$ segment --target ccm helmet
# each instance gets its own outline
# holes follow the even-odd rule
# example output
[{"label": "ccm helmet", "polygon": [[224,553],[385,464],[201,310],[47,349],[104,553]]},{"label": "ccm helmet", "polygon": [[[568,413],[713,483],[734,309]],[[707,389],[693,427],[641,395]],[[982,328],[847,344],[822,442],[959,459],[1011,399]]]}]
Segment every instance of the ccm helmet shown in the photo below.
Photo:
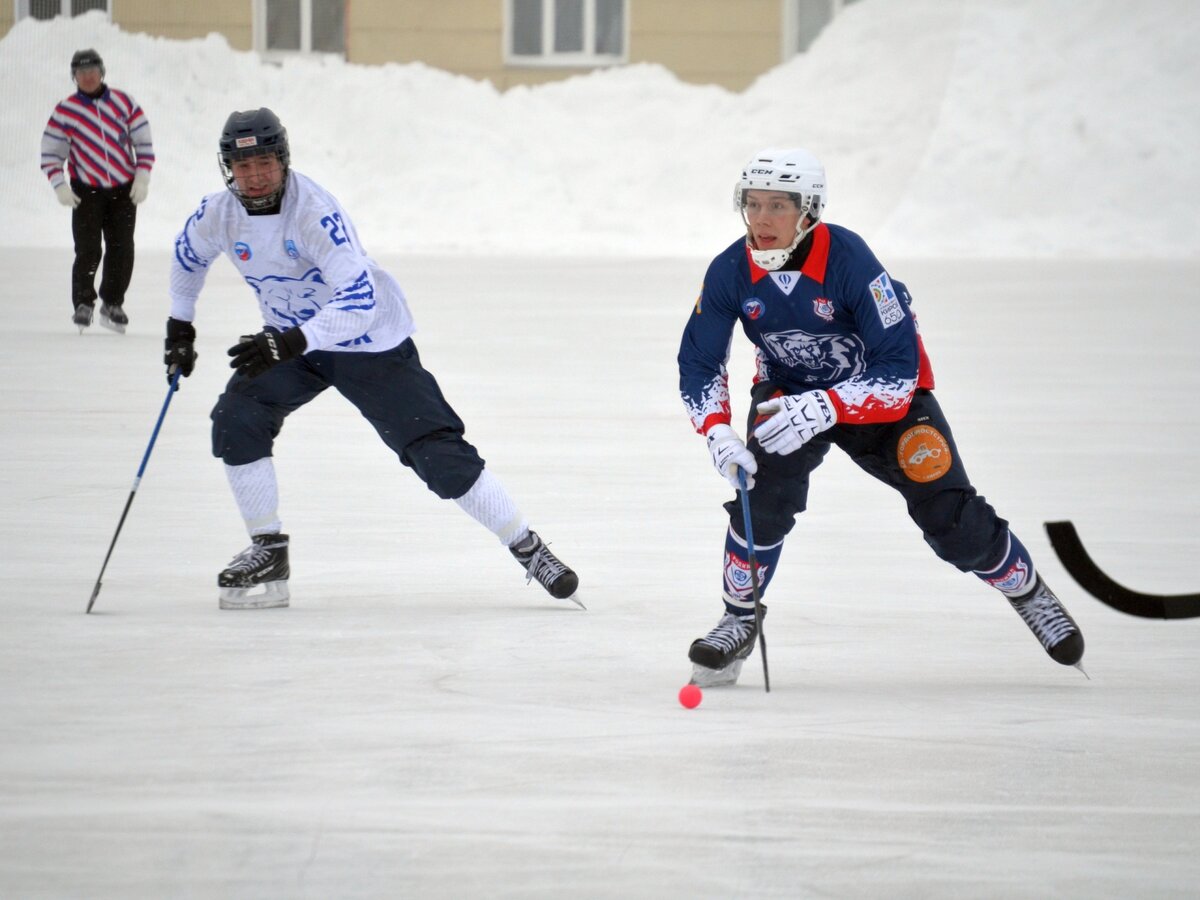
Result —
[{"label": "ccm helmet", "polygon": [[[290,154],[286,130],[275,113],[266,107],[254,110],[233,112],[228,118],[223,128],[219,144],[219,164],[226,186],[248,210],[267,209],[279,203],[286,185],[289,170]],[[279,189],[263,197],[247,197],[239,188],[233,175],[232,164],[236,161],[269,154],[278,157],[282,170],[282,177]]]},{"label": "ccm helmet", "polygon": [[779,191],[790,194],[800,213],[795,239],[785,248],[762,251],[750,246],[752,256],[757,264],[771,272],[784,264],[801,241],[819,221],[827,201],[827,191],[824,166],[811,153],[802,149],[780,149],[770,148],[759,152],[747,162],[735,187],[735,207],[745,220],[746,193],[750,190]]},{"label": "ccm helmet", "polygon": [[78,70],[88,68],[98,68],[103,79],[106,73],[102,58],[95,49],[83,49],[75,52],[72,57],[70,67],[72,80],[75,81]]}]

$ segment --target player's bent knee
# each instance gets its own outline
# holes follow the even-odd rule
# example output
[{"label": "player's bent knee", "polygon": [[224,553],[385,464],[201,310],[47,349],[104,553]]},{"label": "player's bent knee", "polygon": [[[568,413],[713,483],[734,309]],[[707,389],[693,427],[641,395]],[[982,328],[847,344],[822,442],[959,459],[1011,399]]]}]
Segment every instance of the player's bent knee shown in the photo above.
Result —
[{"label": "player's bent knee", "polygon": [[987,501],[972,491],[953,490],[941,493],[913,508],[911,517],[921,529],[925,540],[939,557],[962,571],[974,571],[992,562],[1003,542],[1008,523],[1000,519]]},{"label": "player's bent knee", "polygon": [[212,451],[214,456],[219,458],[229,465],[244,465],[272,454],[273,442],[282,421],[261,404],[238,394],[228,392],[221,395],[211,413],[212,427]]},{"label": "player's bent knee", "polygon": [[405,448],[401,458],[405,465],[409,465],[433,493],[443,499],[456,499],[466,494],[478,479],[484,467],[484,462],[474,447],[464,439],[460,433],[451,431],[439,431],[416,440]]}]

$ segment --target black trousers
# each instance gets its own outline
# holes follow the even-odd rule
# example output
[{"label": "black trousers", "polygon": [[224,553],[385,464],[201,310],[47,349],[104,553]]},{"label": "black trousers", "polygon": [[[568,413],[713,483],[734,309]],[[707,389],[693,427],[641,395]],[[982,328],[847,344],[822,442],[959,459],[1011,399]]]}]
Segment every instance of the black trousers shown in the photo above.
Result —
[{"label": "black trousers", "polygon": [[[468,492],[484,469],[484,461],[464,436],[464,424],[443,395],[433,375],[422,367],[415,345],[410,338],[391,350],[380,353],[313,351],[279,364],[253,380],[235,372],[211,413],[213,454],[230,466],[245,465],[273,454],[273,446],[286,417],[331,386],[349,400],[375,429],[385,444],[397,455],[403,465],[413,469],[430,490],[443,499],[455,499]],[[329,460],[330,470],[337,470],[338,460]]]},{"label": "black trousers", "polygon": [[78,181],[71,181],[71,187],[81,199],[72,216],[75,257],[72,274],[72,310],[81,303],[93,305],[97,297],[94,280],[103,259],[103,268],[99,293],[102,302],[112,306],[122,306],[132,276],[134,261],[134,233],[136,218],[136,207],[130,199],[130,184],[109,188],[95,188]]},{"label": "black trousers", "polygon": [[[836,425],[787,456],[766,453],[753,437],[748,444],[759,466],[751,496],[752,524],[756,541],[764,546],[782,541],[794,526],[796,517],[806,508],[811,473],[821,464],[832,445],[840,448],[865,472],[897,491],[905,501],[909,515],[922,532],[924,539],[939,557],[963,571],[985,569],[1001,562],[1007,545],[1008,525],[970,482],[947,421],[933,393],[919,389],[905,417],[897,422],[873,425]],[[753,390],[748,432],[752,434],[757,416],[755,406],[779,390],[768,382],[760,382]],[[740,504],[733,500],[725,505],[732,526],[739,536],[744,529]],[[864,535],[869,535],[870,522],[864,522]],[[864,536],[863,546],[869,553],[869,538]]]}]

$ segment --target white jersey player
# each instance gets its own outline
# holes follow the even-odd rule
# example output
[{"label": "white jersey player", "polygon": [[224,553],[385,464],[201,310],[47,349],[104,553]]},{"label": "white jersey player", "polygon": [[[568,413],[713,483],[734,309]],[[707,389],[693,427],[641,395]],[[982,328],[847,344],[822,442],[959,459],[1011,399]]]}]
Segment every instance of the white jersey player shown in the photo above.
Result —
[{"label": "white jersey player", "polygon": [[221,253],[229,257],[257,298],[265,328],[241,339],[229,352],[235,370],[212,412],[213,454],[221,459],[252,542],[218,577],[221,609],[280,607],[289,604],[289,542],[278,511],[278,490],[272,458],[273,444],[287,416],[331,386],[348,399],[375,428],[381,438],[440,498],[451,499],[507,545],[528,575],[558,599],[573,598],[579,578],[546,547],[464,435],[464,425],[420,361],[412,336],[415,326],[400,285],[365,253],[349,215],[328,191],[291,168],[287,132],[273,112],[266,108],[231,114],[222,132],[219,157],[227,191],[206,196],[177,237],[170,282],[171,312],[167,325],[165,361],[170,379],[191,374],[196,360],[194,318],[208,268]]}]

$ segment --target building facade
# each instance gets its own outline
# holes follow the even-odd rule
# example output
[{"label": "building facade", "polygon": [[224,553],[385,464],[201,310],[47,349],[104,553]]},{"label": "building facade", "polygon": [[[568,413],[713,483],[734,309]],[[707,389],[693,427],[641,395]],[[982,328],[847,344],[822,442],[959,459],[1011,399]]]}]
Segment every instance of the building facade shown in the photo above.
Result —
[{"label": "building facade", "polygon": [[716,84],[735,91],[747,87],[755,78],[804,49],[850,0],[504,0],[204,0],[9,0],[0,11],[0,34],[25,17],[44,19],[99,10],[123,30],[179,39],[198,38],[217,31],[236,49],[256,51],[268,59],[294,54],[333,53],[359,65],[416,62],[494,84],[498,89],[548,82],[597,68],[635,63],[659,63],[687,82]]}]

